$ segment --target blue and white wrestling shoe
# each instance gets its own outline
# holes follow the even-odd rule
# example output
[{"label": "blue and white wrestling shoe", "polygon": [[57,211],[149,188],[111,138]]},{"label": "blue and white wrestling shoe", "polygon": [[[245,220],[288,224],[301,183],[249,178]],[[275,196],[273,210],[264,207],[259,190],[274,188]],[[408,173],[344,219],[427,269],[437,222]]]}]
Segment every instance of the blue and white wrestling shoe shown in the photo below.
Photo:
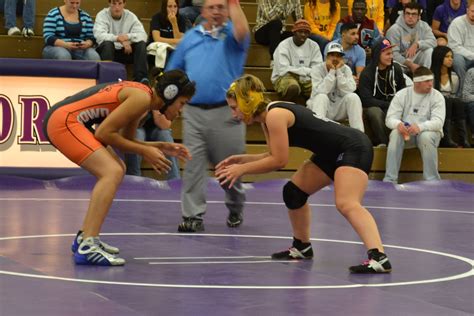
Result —
[{"label": "blue and white wrestling shoe", "polygon": [[[98,237],[97,238],[99,239],[100,243],[100,247],[105,251],[109,253],[114,255],[119,254],[120,251],[119,248],[112,246],[104,242]],[[79,231],[74,239],[72,244],[71,247],[72,252],[75,253],[79,247],[79,246],[83,240],[83,232]]]},{"label": "blue and white wrestling shoe", "polygon": [[74,254],[74,260],[76,264],[81,265],[88,265],[111,266],[121,266],[125,264],[125,260],[114,255],[109,253],[102,249],[100,240],[96,237],[89,237],[84,240],[81,243]]}]

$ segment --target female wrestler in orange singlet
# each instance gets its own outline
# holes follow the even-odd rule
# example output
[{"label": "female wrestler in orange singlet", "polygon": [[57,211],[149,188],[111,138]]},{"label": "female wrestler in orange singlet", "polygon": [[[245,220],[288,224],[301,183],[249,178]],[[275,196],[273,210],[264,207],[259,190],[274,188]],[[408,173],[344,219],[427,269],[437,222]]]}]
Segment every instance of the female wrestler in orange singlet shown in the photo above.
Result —
[{"label": "female wrestler in orange singlet", "polygon": [[[112,148],[113,147],[121,151],[139,154],[159,173],[169,171],[171,163],[164,155],[176,156],[181,159],[191,159],[187,148],[180,144],[157,142],[144,142],[135,140],[135,132],[141,119],[151,110],[159,110],[169,120],[174,120],[184,105],[195,93],[195,83],[190,81],[184,72],[177,70],[163,73],[158,79],[156,85],[152,88],[140,83],[126,81],[114,83],[101,84],[82,91],[54,105],[48,112],[43,124],[43,128],[51,143],[68,158],[96,177],[97,181],[93,189],[87,213],[81,229],[74,240],[72,247],[76,264],[101,265],[123,265],[125,260],[116,256],[120,250],[105,243],[99,239],[100,230],[125,173],[125,165]],[[96,124],[101,124],[94,130]]]}]

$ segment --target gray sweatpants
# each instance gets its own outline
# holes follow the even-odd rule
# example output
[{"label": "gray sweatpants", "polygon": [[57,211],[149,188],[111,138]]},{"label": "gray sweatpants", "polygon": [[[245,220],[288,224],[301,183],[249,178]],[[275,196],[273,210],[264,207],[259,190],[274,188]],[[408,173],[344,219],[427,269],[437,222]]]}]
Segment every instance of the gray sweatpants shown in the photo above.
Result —
[{"label": "gray sweatpants", "polygon": [[[206,194],[207,178],[209,162],[214,165],[231,155],[237,154],[241,154],[245,152],[245,141],[246,129],[244,124],[233,118],[229,106],[224,106],[207,110],[194,106],[186,105],[183,111],[183,143],[190,151],[192,159],[186,163],[183,176],[183,185],[181,194],[182,206],[182,213],[183,217],[193,217],[203,215],[206,211]],[[235,213],[242,213],[245,200],[245,195],[242,183],[238,180],[230,190],[224,185],[225,195],[225,203],[230,212]]]},{"label": "gray sweatpants", "polygon": [[438,170],[438,154],[437,149],[439,145],[441,137],[441,132],[425,131],[416,136],[411,136],[409,141],[405,142],[402,135],[398,131],[396,128],[390,134],[390,139],[388,144],[386,162],[386,171],[383,181],[386,182],[398,183],[398,176],[403,154],[405,148],[410,148],[417,147],[420,151],[423,163],[423,180],[439,180],[440,176]]}]

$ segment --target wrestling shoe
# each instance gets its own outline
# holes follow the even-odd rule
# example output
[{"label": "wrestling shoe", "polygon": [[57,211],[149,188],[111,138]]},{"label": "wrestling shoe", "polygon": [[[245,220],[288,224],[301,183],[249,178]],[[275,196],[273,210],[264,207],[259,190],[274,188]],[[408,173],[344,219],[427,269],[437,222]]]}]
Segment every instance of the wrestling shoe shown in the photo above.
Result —
[{"label": "wrestling shoe", "polygon": [[197,232],[204,231],[204,226],[202,218],[194,217],[183,217],[183,222],[179,224],[178,228],[178,232]]},{"label": "wrestling shoe", "polygon": [[304,243],[294,237],[293,245],[287,250],[279,252],[272,254],[271,258],[275,260],[293,260],[312,259],[314,255],[311,243]]},{"label": "wrestling shoe", "polygon": [[99,238],[95,237],[89,237],[82,241],[77,250],[74,254],[74,260],[77,265],[88,265],[111,266],[121,266],[125,264],[125,260],[109,253],[105,251],[101,248],[101,244]]},{"label": "wrestling shoe", "polygon": [[377,273],[391,273],[392,269],[391,265],[387,257],[384,253],[379,252],[378,249],[371,249],[367,251],[368,255],[368,259],[361,264],[356,266],[349,267],[350,272],[358,274]]},{"label": "wrestling shoe", "polygon": [[[105,251],[112,255],[119,254],[120,251],[119,248],[110,245],[104,242],[98,237],[100,243],[100,247]],[[72,252],[75,253],[79,247],[83,239],[83,232],[79,231],[74,239],[72,244],[71,247]]]},{"label": "wrestling shoe", "polygon": [[227,220],[227,226],[233,228],[237,227],[241,225],[243,221],[243,218],[242,213],[229,213]]}]

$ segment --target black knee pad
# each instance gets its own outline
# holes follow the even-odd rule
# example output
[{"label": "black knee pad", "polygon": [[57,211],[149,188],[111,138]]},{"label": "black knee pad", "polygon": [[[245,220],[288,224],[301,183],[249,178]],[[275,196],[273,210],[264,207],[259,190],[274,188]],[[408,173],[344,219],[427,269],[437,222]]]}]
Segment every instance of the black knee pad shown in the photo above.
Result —
[{"label": "black knee pad", "polygon": [[287,208],[291,210],[301,208],[307,201],[309,195],[303,191],[292,182],[288,181],[285,185],[283,189],[283,199]]}]

